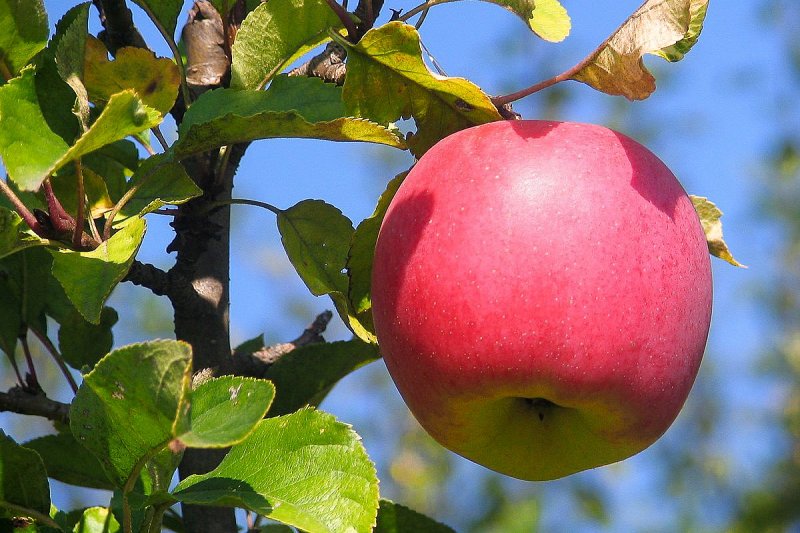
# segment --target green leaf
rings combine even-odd
[[[30,247],[46,245],[49,242],[41,238],[31,231],[16,212],[5,208],[0,207],[0,258],[10,255]]]
[[[706,235],[709,251],[712,255],[721,259],[729,263],[734,266],[746,268],[734,258],[723,238],[723,234],[721,218],[723,214],[721,210],[712,202],[708,198],[691,195],[689,195],[697,212]]]
[[[98,489],[113,490],[114,486],[105,474],[99,461],[82,446],[78,442],[70,432],[40,437],[24,443],[24,447],[36,451],[42,458],[48,477],[68,484]]]
[[[290,413],[307,405],[317,406],[330,389],[342,378],[364,365],[380,358],[376,345],[357,340],[312,344],[294,350],[282,356],[266,370],[264,378],[273,382],[276,389],[276,398],[268,413],[271,417]],[[311,373],[306,369],[315,369]]]
[[[122,208],[115,219],[114,226],[119,228],[138,217],[167,205],[180,205],[193,198],[201,195],[202,191],[188,175],[180,163],[173,161],[170,153],[156,155],[146,159],[136,171],[129,182],[128,189],[136,189],[132,197]]]
[[[69,146],[83,130],[74,109],[76,101],[76,93],[64,80],[62,76],[63,66],[58,65],[57,55],[65,53],[63,46],[66,41],[86,39],[87,31],[86,11],[79,6],[70,9],[57,23],[54,34],[46,49],[36,57],[36,72],[35,76],[36,92],[41,110],[51,130],[59,135]],[[76,43],[79,50],[83,50],[84,46]]]
[[[314,47],[330,39],[328,29],[337,30],[342,27],[340,20],[324,0],[271,0],[260,5],[248,15],[242,24],[232,48],[231,87],[236,88],[258,89],[262,87],[275,75],[285,69],[287,65]]]
[[[354,231],[351,221],[335,207],[320,200],[306,200],[278,213],[277,222],[283,245],[290,260],[312,294],[318,296],[334,292],[347,293],[348,280],[344,270],[350,243]]]
[[[423,61],[418,34],[414,27],[400,22],[392,22],[369,31],[355,46],[339,36],[334,39],[348,49],[348,68],[342,96],[350,114],[385,124],[404,118],[413,117],[419,130],[407,141],[412,152],[417,158],[439,140],[457,131],[474,125],[500,120],[501,116],[487,95],[466,79],[440,76],[431,72]]]
[[[179,129],[179,138],[174,147],[176,155],[180,158],[224,145],[268,138],[313,138],[340,141],[358,141],[378,143],[399,148],[405,147],[402,139],[392,130],[369,121],[348,116],[341,100],[341,88],[316,78],[279,76],[273,82],[267,91],[245,91],[229,89],[218,89],[204,93],[187,112]]]
[[[49,517],[50,507],[50,490],[44,465],[42,460],[36,452],[18,445],[13,439],[0,430],[0,516],[28,516],[48,525],[56,525]]]
[[[157,26],[160,26],[172,39],[174,37],[178,16],[184,4],[184,0],[132,0],[144,10]]]
[[[553,42],[558,42],[562,41],[569,35],[571,28],[571,21],[566,9],[562,6],[558,0],[533,0],[534,8],[531,16],[528,20],[528,24],[535,33],[545,40]]]
[[[89,95],[93,102],[102,103],[108,102],[112,95],[124,90],[133,89],[145,105],[157,110],[163,115],[171,109],[176,99],[180,80],[179,68],[171,59],[157,58],[150,50],[134,47],[124,47],[118,50],[114,61],[108,60],[108,51],[100,40],[90,37],[86,45],[85,74],[84,79]]]
[[[41,50],[46,46],[49,33],[49,26],[43,0],[0,0],[0,70],[5,78],[9,78],[19,73],[24,66]]]
[[[421,533],[456,533],[453,529],[413,510],[385,499],[381,499],[377,517],[377,524],[372,533],[404,533],[408,532]]]
[[[13,359],[19,337],[23,330],[22,311],[18,299],[13,295],[11,283],[6,272],[0,270],[0,349]]]
[[[48,174],[53,172],[65,164],[96,150],[125,138],[158,125],[162,119],[162,115],[156,110],[144,104],[134,91],[130,89],[113,94],[99,116],[90,127],[61,158],[53,167]]]
[[[83,157],[82,161],[84,170],[88,168],[103,178],[109,196],[112,202],[117,202],[126,191],[128,187],[127,178],[131,176],[138,167],[140,162],[138,150],[133,142],[128,140],[121,140],[106,146]]]
[[[224,505],[240,507],[260,513],[266,517],[312,533],[352,531],[370,531],[375,523],[378,504],[378,482],[374,466],[369,459],[357,434],[348,426],[337,421],[330,415],[310,408],[285,416],[263,420],[246,440],[233,447],[218,467],[208,474],[190,476],[177,485],[173,496],[181,502],[205,505]]]
[[[259,334],[259,335],[253,338],[243,342],[234,348],[234,354],[251,354],[254,352],[261,350],[265,347],[265,342],[263,334]]]
[[[351,221],[336,208],[320,200],[305,200],[286,210],[281,211],[277,218],[278,227],[288,258],[312,294],[319,296],[326,294],[330,296],[342,320],[358,337],[367,342],[376,342],[374,335],[359,319],[352,309],[348,300],[349,281],[345,272],[350,243],[354,232]]]
[[[121,488],[132,475],[137,475],[143,461],[153,457],[167,445],[173,436],[173,427],[178,416],[186,416],[179,408],[188,390],[191,371],[191,347],[179,341],[154,341],[149,343],[135,344],[118,349],[105,356],[85,378],[70,408],[70,425],[73,433],[80,443],[96,456],[115,485]]]
[[[103,176],[99,175],[90,167],[82,164],[81,166],[85,196],[87,200],[87,205],[92,216],[98,218],[111,209],[114,205]],[[55,194],[67,212],[75,216],[77,209],[77,175],[75,165],[65,165],[53,176],[50,181]]]
[[[53,278],[51,273],[52,259],[50,254],[45,248],[31,248],[3,259],[0,263],[0,272],[4,272],[7,283],[8,291],[5,295],[7,304],[17,306],[18,312],[23,324],[43,333],[47,331],[47,323],[45,319],[45,311],[50,307],[51,303],[57,303],[60,296],[57,291],[53,291],[51,285]]]
[[[24,70],[21,76],[0,88],[0,154],[10,176],[22,190],[36,190],[44,179],[67,163],[105,146],[157,125],[162,116],[155,110],[143,104],[131,89],[113,95],[100,115],[87,131],[78,139],[72,147],[68,147],[61,137],[50,130],[38,103],[32,70]]]
[[[91,368],[105,355],[113,348],[113,335],[112,328],[117,322],[119,317],[116,311],[109,307],[103,307],[99,324],[93,324],[85,320],[83,316],[75,309],[60,320],[60,328],[58,334],[60,351],[63,358],[72,367],[79,370],[85,367]]]
[[[76,97],[74,104],[73,111],[84,128],[88,125],[90,111],[87,90],[83,83],[84,59],[88,34],[89,2],[85,2],[70,9],[59,22],[59,34],[53,50],[56,69],[60,77],[70,86]]]
[[[643,64],[644,54],[655,54],[671,61],[680,60],[695,43],[699,35],[706,12],[708,0],[648,0],[635,12],[591,55],[585,61],[585,65],[570,78],[582,82],[600,91],[612,95],[620,95],[632,100],[646,99],[655,89],[655,79]]]
[[[146,227],[145,220],[136,219],[93,251],[79,252],[63,249],[51,251],[53,258],[53,275],[60,283],[69,299],[86,320],[94,324],[99,324],[103,305],[113,289],[126,275],[143,239]]]
[[[374,334],[371,311],[371,276],[375,245],[380,227],[387,209],[392,199],[407,173],[403,172],[391,180],[382,194],[372,215],[361,222],[356,229],[353,235],[347,260],[346,266],[349,283],[348,298],[351,308],[364,326]]]
[[[51,130],[40,109],[35,86],[33,69],[27,68],[22,71],[21,76],[0,87],[0,157],[10,178],[23,190],[36,190],[55,164],[69,148],[62,138]]]
[[[269,381],[235,376],[225,376],[206,381],[191,392],[191,407],[189,417],[181,421],[189,424],[185,427],[176,428],[176,438],[188,447],[201,448],[221,448],[231,446],[241,441],[250,434],[266,413],[275,395],[275,387]]]
[[[108,508],[98,507],[92,507],[86,509],[79,521],[73,529],[73,533],[117,533],[123,530],[121,526],[113,514]]]

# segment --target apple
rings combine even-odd
[[[710,325],[712,298],[710,261],[704,232],[691,201],[671,171],[647,148],[620,133],[595,125],[541,121],[502,121],[470,128],[451,135],[432,147],[411,170],[388,208],[376,243],[372,279],[374,325],[385,363],[401,395],[422,427],[445,447],[477,463],[507,475],[527,480],[549,480],[625,459],[648,447],[667,430],[683,406],[699,369]]]

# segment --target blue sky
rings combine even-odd
[[[715,444],[738,460],[737,475],[743,483],[757,480],[765,462],[783,445],[778,437],[765,437],[764,416],[778,407],[781,397],[781,384],[753,377],[752,368],[760,351],[774,341],[772,324],[754,299],[755,287],[774,273],[774,253],[782,235],[759,215],[756,201],[760,180],[765,178],[764,152],[781,132],[795,130],[798,119],[797,93],[790,90],[792,80],[777,32],[764,31],[762,0],[744,0],[736,2],[712,2],[701,40],[682,62],[670,65],[654,57],[647,60],[664,88],[613,124],[620,129],[653,133],[641,139],[668,164],[690,193],[710,197],[724,212],[726,239],[738,259],[750,267],[743,271],[714,259],[715,297],[713,324],[701,381],[725,403]],[[422,39],[449,76],[466,76],[491,94],[503,93],[547,78],[575,64],[605,38],[639,5],[639,1],[564,2],[573,19],[573,34],[561,45],[539,42],[515,16],[491,3],[460,2],[433,7],[422,29]],[[370,214],[387,180],[410,165],[411,157],[384,147],[311,141],[268,140],[253,144],[241,165],[234,194],[286,207],[306,198],[320,198],[338,207],[356,223]],[[273,214],[250,207],[234,207],[231,331],[236,342],[264,332],[270,340],[283,341],[295,337],[316,313],[332,306],[327,300],[311,297],[282,254]],[[645,524],[669,510],[654,487],[660,443],[621,466],[588,474],[602,484],[611,486],[620,529]],[[341,383],[323,406],[357,428],[373,425],[376,416],[388,421],[376,424],[379,432],[395,433],[390,416],[405,416],[395,392],[365,401],[371,377],[380,368],[358,372]],[[571,81],[571,99],[558,118],[584,122],[606,122],[616,100]],[[172,259],[162,253],[170,238],[165,218],[151,217],[149,233],[140,258],[168,268]],[[114,298],[123,321],[141,319],[128,304],[140,290],[125,286]],[[546,94],[532,96],[514,107],[527,118],[539,117]],[[136,23],[161,56],[169,51],[139,11]],[[365,445],[379,463],[388,459],[384,441],[370,430]],[[46,0],[52,24],[74,3],[61,0]],[[141,339],[141,333],[127,329],[116,335],[119,344]],[[479,476],[481,468],[464,461],[458,465],[467,475]],[[333,326],[328,339],[348,337],[345,328]],[[386,14],[389,7],[410,9],[414,2],[386,2]],[[40,432],[45,427],[36,423],[30,429]],[[7,414],[0,421],[6,427]]]

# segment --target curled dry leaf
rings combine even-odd
[[[624,96],[632,101],[646,99],[655,89],[655,80],[650,72],[644,67],[643,58],[644,54],[654,54],[671,61],[680,60],[694,44],[699,36],[707,10],[708,0],[648,0],[593,53],[585,60],[571,77],[607,94]]]
[[[689,195],[697,212],[706,235],[709,251],[713,255],[729,263],[734,266],[746,268],[743,264],[739,263],[733,256],[723,238],[722,224],[721,219],[723,212],[712,202],[704,197]]]

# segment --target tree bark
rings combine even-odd
[[[229,205],[219,206],[218,202],[231,199],[232,173],[227,171],[218,179],[214,172],[218,158],[207,154],[184,162],[188,173],[205,192],[203,196],[182,206],[173,223],[177,236],[168,249],[178,251],[172,273],[188,281],[196,297],[188,298],[172,297],[176,338],[191,344],[193,352],[193,371],[212,369],[215,375],[227,374],[231,364],[231,351],[229,333],[229,247],[230,213]],[[182,510],[186,532],[212,531],[224,533],[237,531],[233,509],[207,506],[183,505]],[[208,472],[218,465],[227,450],[187,449],[179,468],[180,478]],[[237,150],[236,162],[243,150]]]

